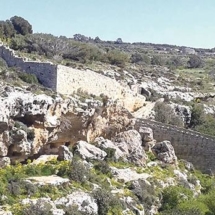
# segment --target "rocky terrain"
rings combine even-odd
[[[214,162],[215,124],[214,111],[215,87],[214,70],[214,50],[196,49],[166,45],[144,44],[140,43],[128,44],[119,39],[115,42],[102,41],[98,38],[93,39],[77,35],[72,39],[59,38],[48,35],[32,34],[18,35],[3,42],[17,51],[9,51],[15,54],[21,66],[8,63],[6,59],[0,57],[0,214],[9,215],[127,215],[135,214],[142,215],[205,215],[213,215],[215,210],[214,200],[215,196]],[[42,62],[51,61],[50,65],[56,65],[67,72],[74,70],[79,81],[71,92],[62,84],[60,89],[67,90],[65,95],[42,86],[39,75],[25,72],[27,58],[33,58],[35,67]]]
[[[10,194],[6,193],[7,188],[3,186],[1,195],[2,210],[9,210],[3,214],[21,214],[27,214],[33,210],[39,210],[41,214],[76,214],[78,210],[82,214],[104,214],[108,213],[115,214],[156,214],[161,205],[160,190],[171,185],[183,185],[190,189],[197,196],[201,191],[199,179],[189,182],[188,178],[194,175],[187,170],[193,166],[187,162],[182,165],[189,166],[182,170],[170,141],[155,142],[152,129],[145,127],[134,130],[135,119],[129,111],[113,102],[107,105],[92,99],[87,99],[83,104],[77,96],[64,99],[58,97],[54,99],[44,94],[36,95],[23,89],[1,84],[1,159],[2,175],[9,178]],[[8,176],[6,172],[13,175]]]

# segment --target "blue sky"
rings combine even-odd
[[[50,33],[58,36],[63,35],[70,37],[77,33],[93,37],[99,36],[102,40],[115,40],[120,37],[123,41],[130,42],[146,42],[189,46],[194,47],[211,48],[215,47],[215,0],[0,0],[0,20],[5,20],[15,15],[21,16],[29,21],[33,26],[34,32]]]

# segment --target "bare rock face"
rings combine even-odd
[[[117,145],[117,147],[125,153],[128,160],[129,161],[134,163],[138,165],[144,165],[147,158],[147,157],[144,150],[142,146],[142,139],[140,134],[135,130],[130,130],[119,133],[111,140]]]
[[[94,138],[101,136],[105,138],[110,139],[118,133],[126,130],[130,127],[131,127],[133,122],[133,118],[129,111],[128,111],[124,108],[122,106],[118,106],[114,104],[107,107],[101,108],[95,113],[89,124],[87,132],[87,138],[88,142],[92,142],[96,139]]]
[[[58,155],[59,152],[66,153],[64,149],[60,146],[67,145],[73,145],[81,140],[89,142],[93,142],[96,137],[102,136],[105,138],[109,139],[119,133],[127,130],[133,126],[133,117],[128,110],[114,103],[105,106],[97,105],[98,106],[89,105],[89,103],[82,103],[77,99],[72,97],[64,100],[59,97],[54,100],[54,99],[46,95],[35,95],[21,88],[9,87],[4,87],[2,95],[4,96],[0,98],[0,156],[4,157],[6,156],[10,158],[12,162],[19,161],[23,161],[35,155],[52,154]],[[65,154],[60,154],[59,159],[67,159]]]
[[[152,150],[157,158],[165,163],[172,164],[176,164],[177,162],[177,157],[176,157],[174,149],[170,142],[171,141],[163,141],[155,144],[152,149]]]
[[[80,154],[83,159],[89,158],[92,159],[98,160],[102,160],[106,157],[107,153],[91,144],[88,143],[84,141],[79,141],[76,146],[76,151]]]

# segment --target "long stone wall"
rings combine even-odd
[[[142,126],[149,127],[153,129],[154,138],[158,141],[169,140],[172,144],[175,150],[177,157],[181,159],[184,159],[193,163],[195,167],[200,169],[203,171],[207,171],[209,170],[215,173],[215,137],[210,136],[206,135],[202,135],[201,133],[190,130],[185,129],[174,126],[161,123],[145,119],[138,119],[135,126],[137,130]]]
[[[10,68],[11,67],[19,67],[19,68],[27,73],[34,74],[36,75],[41,84],[45,86],[54,90],[56,90],[57,74],[57,66],[51,63],[46,63],[33,61],[29,61],[25,60],[22,58],[17,56],[13,50],[1,44],[0,45],[0,57],[4,59]]]

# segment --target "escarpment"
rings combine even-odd
[[[96,101],[94,105],[87,103],[81,103],[79,100],[72,97],[65,99],[60,98],[54,99],[45,95],[35,95],[26,91],[15,88],[10,88],[10,92],[6,92],[7,96],[1,98],[1,113],[0,117],[1,131],[1,144],[0,151],[1,159],[8,157],[12,163],[16,161],[24,161],[29,158],[38,156],[44,154],[58,154],[59,147],[63,145],[67,146],[74,145],[81,140],[83,141],[94,142],[97,137],[102,137],[110,139],[119,133],[130,129],[134,129],[141,133],[141,128],[151,128],[153,132],[155,141],[169,140],[172,144],[175,150],[177,157],[181,159],[185,159],[191,162],[198,168],[204,171],[209,170],[214,172],[215,160],[213,158],[215,154],[215,138],[192,131],[146,119],[135,119],[130,112],[121,106],[114,103],[104,106],[100,102],[100,107]]]

